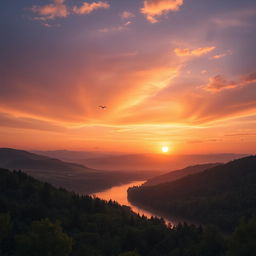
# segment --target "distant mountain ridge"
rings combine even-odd
[[[94,157],[93,158],[82,159],[78,162],[97,169],[116,170],[154,170],[162,172],[168,172],[168,171],[181,169],[190,166],[200,164],[214,163],[218,162],[225,163],[232,160],[241,158],[247,156],[246,154],[240,154],[225,153],[221,154],[190,155],[160,154],[127,154],[115,156]]]
[[[103,157],[107,157],[115,155],[117,155],[119,154],[101,152],[93,151],[92,152],[88,151],[81,151],[61,150],[50,150],[46,151],[40,150],[34,150],[30,152],[52,158],[56,158],[64,161],[81,163],[84,159],[93,158]]]
[[[130,154],[109,152],[85,151],[54,150],[50,151],[32,151],[31,152],[53,158],[57,158],[66,162],[72,162],[79,163],[83,165],[88,166],[95,169],[101,169],[109,171],[158,171],[162,174],[174,170],[182,169],[188,166],[196,165],[200,164],[217,163],[219,162],[224,163],[229,161],[247,156],[246,154],[221,153],[219,154],[190,155],[161,154]]]
[[[14,149],[10,148],[0,148],[0,163],[2,167],[9,168],[13,168],[15,169],[19,168],[32,169],[30,168],[39,169],[46,169],[44,168],[55,170],[61,168],[62,170],[66,168],[70,168],[74,167],[83,169],[93,171],[93,170],[81,164],[73,163],[69,163],[53,158],[36,154],[27,151]]]
[[[99,170],[89,168],[81,164],[66,162],[53,158],[31,153],[27,151],[8,148],[0,148],[0,167],[3,168],[21,170],[42,181],[48,182],[58,187],[63,187],[71,191],[74,191],[78,193],[85,194],[97,192],[111,187],[117,185],[130,182],[136,180],[144,180],[153,175],[145,172],[143,173],[122,173],[121,176],[119,172]]]
[[[214,224],[226,230],[232,229],[238,222],[241,217],[249,218],[256,215],[256,156],[250,156],[208,169],[200,173],[190,175],[172,182],[163,183],[153,186],[145,186],[129,188],[128,193],[128,198],[131,202],[140,206],[161,211],[171,216],[179,216],[186,219],[206,224]]]
[[[221,163],[210,163],[208,164],[201,164],[197,165],[189,166],[183,169],[178,170],[169,172],[162,175],[156,176],[147,180],[143,185],[144,186],[151,186],[163,183],[170,182],[180,179],[186,176],[205,171],[207,169],[215,167],[219,165],[221,165]]]

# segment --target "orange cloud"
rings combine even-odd
[[[66,17],[69,15],[68,10],[66,5],[64,4],[65,0],[54,0],[54,3],[43,6],[32,6],[31,11],[39,15],[39,17],[35,17],[34,19],[39,20],[47,20],[54,19],[58,17]]]
[[[182,56],[180,57],[189,56],[201,56],[207,54],[217,48],[215,46],[211,46],[209,47],[205,47],[199,48],[192,50],[191,50],[188,48],[175,48],[174,51],[177,56]]]
[[[88,14],[97,9],[101,8],[105,8],[105,9],[110,7],[110,5],[109,4],[105,2],[100,1],[98,2],[94,2],[90,3],[84,2],[82,6],[80,7],[74,6],[73,8],[73,12],[76,14]]]
[[[218,92],[225,89],[230,89],[238,87],[248,85],[246,84],[251,84],[256,82],[256,72],[254,72],[242,77],[239,81],[230,81],[226,80],[223,76],[219,75],[212,77],[209,78],[209,81],[205,88],[206,90],[214,92]]]
[[[126,19],[132,18],[136,16],[131,12],[127,11],[124,11],[120,14],[121,18]]]
[[[222,54],[218,54],[212,57],[212,59],[220,59],[228,55],[224,53]]]
[[[71,9],[65,4],[65,0],[54,0],[52,1],[55,3],[42,6],[35,6],[37,5],[32,6],[31,11],[39,15],[40,16],[34,17],[34,20],[39,20],[44,21],[62,17],[63,18],[68,17],[70,13],[69,9]],[[88,14],[97,9],[102,8],[109,8],[109,4],[105,2],[100,1],[98,2],[94,2],[90,3],[84,2],[81,7],[75,6],[71,8],[73,13],[76,14]],[[46,23],[42,24],[45,26],[45,25],[49,27],[50,25]]]
[[[219,91],[224,89],[228,89],[237,87],[239,85],[236,82],[232,81],[227,81],[223,76],[219,75],[216,75],[218,76],[208,78],[210,79],[205,89],[209,91]]]
[[[245,84],[256,83],[256,72],[252,72],[254,73],[251,73],[247,75],[243,78],[243,83]]]
[[[183,0],[144,0],[144,6],[145,7],[141,8],[141,13],[145,15],[148,21],[152,23],[156,23],[158,22],[157,17],[158,17],[170,11],[178,11],[179,9],[183,4]]]
[[[214,55],[211,59],[213,59],[217,60],[225,57],[232,54],[232,52],[230,51],[228,51],[226,52]]]

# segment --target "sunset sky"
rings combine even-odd
[[[188,154],[228,152],[239,153],[256,153],[256,0],[250,0],[106,0],[99,1],[69,0],[9,0],[1,2],[0,77],[0,147],[11,147],[25,149],[40,149],[49,150],[58,149],[145,153],[161,153],[161,147],[166,146],[170,147],[170,153]],[[98,105],[106,105],[107,109],[100,109]]]

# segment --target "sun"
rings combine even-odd
[[[169,147],[167,146],[163,146],[161,149],[163,153],[168,153],[169,151]]]

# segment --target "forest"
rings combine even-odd
[[[163,183],[155,186],[143,186],[130,188],[128,192],[128,197],[130,201],[141,206],[152,209],[157,209],[171,216],[177,216],[182,217],[196,223],[200,223],[205,225],[210,224],[217,226],[222,230],[226,232],[232,232],[239,223],[241,218],[248,219],[256,215],[256,155],[247,157],[232,161],[228,163],[211,168],[201,173],[190,175],[176,181]]]
[[[83,196],[60,189],[56,189],[52,185],[38,181],[24,173],[20,171],[10,171],[6,169],[0,169],[0,255],[5,256],[87,256],[165,256],[187,256],[256,255],[256,218],[248,220],[243,219],[232,234],[223,234],[215,227],[210,225],[205,227],[185,224],[180,224],[175,227],[166,226],[163,219],[153,218],[149,219],[135,214],[127,207],[121,206],[112,201],[105,201],[88,196]]]

